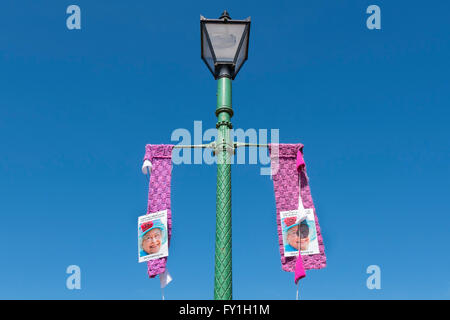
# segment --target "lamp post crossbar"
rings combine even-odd
[[[177,145],[173,147],[175,148],[207,148],[216,149],[216,146],[215,142],[213,142],[209,144],[193,145]],[[247,143],[235,142],[234,144],[234,148],[243,147],[268,147],[268,144],[255,144]]]

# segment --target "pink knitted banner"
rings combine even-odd
[[[297,154],[299,150],[303,156],[303,144],[277,144],[279,145],[270,144],[269,149],[271,160],[271,168],[275,194],[277,217],[277,225],[279,240],[279,248],[281,256],[282,270],[294,273],[296,265],[297,257],[284,257],[284,250],[280,212],[298,209],[299,201],[299,177],[301,180],[301,198],[305,209],[310,208],[314,210],[315,223],[320,253],[311,255],[302,255],[303,265],[305,270],[312,269],[320,269],[326,267],[326,259],[321,231],[311,195],[308,178],[306,172],[306,167],[302,162],[297,171]]]
[[[168,244],[170,245],[172,221],[171,212],[171,182],[172,160],[172,153],[173,145],[146,145],[146,151],[144,161],[149,160],[152,164],[151,176],[150,181],[148,197],[148,203],[147,214],[156,212],[167,209]],[[166,270],[167,257],[147,261],[149,278],[152,278]]]

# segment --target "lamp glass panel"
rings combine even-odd
[[[238,57],[237,57],[235,70],[238,71],[241,66],[245,61],[245,60],[247,53],[248,47],[247,49],[248,39],[249,34],[247,31],[243,40],[242,46],[238,54]]]
[[[209,44],[207,40],[206,33],[206,31],[203,27],[202,30],[202,41],[203,45],[202,52],[203,57],[208,65],[211,69],[213,72],[214,70],[214,61],[213,56],[210,49]]]
[[[245,29],[245,24],[217,23],[206,23],[206,28],[209,35],[217,62],[233,62],[236,55],[239,44]]]

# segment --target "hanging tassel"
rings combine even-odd
[[[163,272],[164,273],[159,274],[161,288],[163,289],[164,288],[172,281],[172,278],[167,269]]]
[[[151,161],[147,160],[144,160],[142,167],[142,171],[144,175],[150,174],[148,175],[150,175],[152,169],[152,165]]]
[[[159,274],[160,284],[161,288],[162,300],[165,300],[164,292],[164,288],[172,281],[172,278],[169,273],[167,269],[163,272],[164,273]]]

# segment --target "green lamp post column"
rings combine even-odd
[[[234,149],[232,142],[230,140],[230,129],[233,127],[230,121],[233,114],[232,105],[232,87],[230,75],[226,66],[224,66],[219,74],[217,96],[217,102],[216,115],[218,120],[216,127],[218,130],[218,137],[216,142],[217,170],[216,218],[215,260],[215,270],[214,299],[219,300],[232,300],[232,242],[231,195],[231,155]]]

